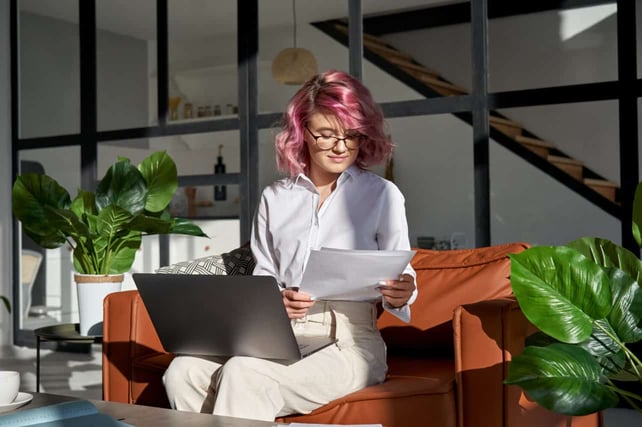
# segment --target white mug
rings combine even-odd
[[[19,372],[15,371],[0,371],[0,405],[8,404],[14,402],[18,394],[20,385],[20,376]]]

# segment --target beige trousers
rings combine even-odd
[[[387,370],[385,345],[376,326],[376,310],[374,304],[368,303],[328,301],[318,301],[309,311],[305,318],[293,321],[292,325],[296,335],[331,336],[337,338],[337,344],[323,349],[295,363],[283,364],[273,361],[249,357],[215,358],[180,356],[174,359],[162,377],[171,406],[179,410],[210,413],[218,415],[273,421],[276,417],[296,413],[308,413],[330,401],[370,385],[383,382]]]

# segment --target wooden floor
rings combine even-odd
[[[101,399],[102,395],[101,358],[101,345],[93,345],[85,350],[72,352],[48,350],[41,350],[41,368],[40,391],[50,393],[74,396],[91,399]],[[11,346],[0,347],[0,370],[18,370],[21,374],[21,391],[26,392],[36,391],[36,350],[32,348]]]

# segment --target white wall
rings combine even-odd
[[[11,125],[10,104],[11,100],[10,91],[10,61],[9,0],[0,0],[0,183],[0,200],[9,201],[11,197]],[[12,295],[12,284],[13,278],[12,269],[12,220],[10,203],[4,203],[0,204],[0,295],[6,295],[11,301]],[[0,306],[0,346],[7,345],[12,342],[12,323],[10,314],[5,311],[4,306]]]

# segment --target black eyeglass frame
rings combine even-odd
[[[333,135],[332,136],[316,135],[311,131],[306,124],[305,128],[312,137],[313,137],[318,148],[323,151],[328,151],[334,149],[339,141],[343,141],[346,149],[351,151],[356,150],[359,148],[361,141],[364,137],[364,135],[358,133],[353,136],[348,136],[340,137]],[[331,138],[335,139],[334,144],[327,148],[323,148],[318,141],[319,138]],[[353,142],[357,144],[357,147],[352,147]]]

